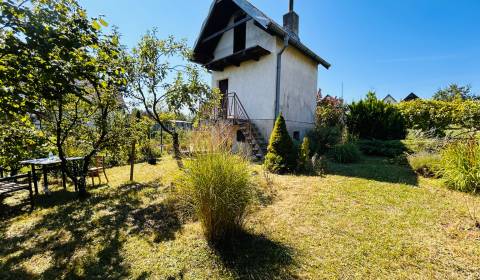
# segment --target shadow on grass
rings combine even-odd
[[[262,235],[257,235],[246,232],[241,232],[238,236],[226,244],[214,246],[214,249],[222,261],[226,268],[234,274],[236,279],[297,279],[298,277],[290,272],[288,267],[294,263],[292,255],[293,251],[292,249],[278,242],[273,241]]]
[[[48,196],[44,194],[37,199],[37,208],[56,208],[45,214],[37,221],[27,229],[20,229],[13,233],[9,231],[9,219],[0,218],[0,237],[2,241],[0,245],[0,279],[28,279],[37,277],[44,279],[72,278],[93,279],[111,279],[128,278],[130,267],[122,258],[121,249],[128,235],[136,234],[158,242],[175,238],[175,232],[181,229],[182,225],[175,209],[167,202],[149,204],[144,202],[145,197],[138,195],[139,190],[134,187],[124,186],[120,188],[98,190],[92,193],[90,197],[84,200],[77,200],[77,194],[63,191],[57,191]],[[23,269],[22,263],[32,261],[35,257],[51,259],[49,265],[37,275],[33,276]],[[151,186],[145,183],[140,190],[158,190],[158,185]]]
[[[328,174],[359,178],[378,181],[380,182],[404,184],[414,186],[418,186],[418,178],[416,174],[409,165],[404,165],[392,164],[388,162],[388,159],[375,157],[365,157],[362,162],[353,164],[345,164],[329,163],[328,170]]]

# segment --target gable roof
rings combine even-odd
[[[247,0],[214,0],[212,4],[208,15],[201,28],[200,34],[195,44],[194,48],[193,61],[201,64],[205,64],[213,59],[213,53],[219,41],[221,36],[219,36],[206,42],[204,40],[219,30],[227,26],[231,17],[236,11],[241,10],[254,21],[257,26],[269,33],[284,39],[287,35],[289,39],[289,44],[296,48],[310,58],[327,69],[329,69],[331,65],[303,44],[300,41],[297,35],[284,28],[266,15]]]
[[[387,95],[383,100],[384,102],[388,99],[390,98],[391,99],[395,102],[397,102],[397,101],[394,97],[389,94],[387,94]]]
[[[409,101],[419,99],[419,97],[415,94],[413,92],[409,94],[403,101]]]

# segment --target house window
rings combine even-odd
[[[241,143],[245,142],[246,139],[245,136],[241,130],[237,130],[237,136],[236,138],[237,142],[243,142]]]
[[[235,53],[239,51],[244,50],[246,47],[246,22],[244,22],[234,28],[234,48],[233,52]],[[234,23],[236,23],[246,18],[246,14],[241,14],[243,15],[239,15],[234,18]]]
[[[293,139],[297,141],[300,141],[300,132],[298,131],[294,131],[293,134]]]

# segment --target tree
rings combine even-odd
[[[405,138],[407,133],[405,121],[399,110],[394,106],[377,99],[375,92],[369,92],[366,98],[358,102],[355,102],[348,106],[348,109],[346,117],[347,121],[347,126],[350,132],[361,139],[395,140]]]
[[[20,161],[47,155],[52,148],[48,143],[43,132],[35,128],[28,115],[24,116],[18,115],[17,117],[11,116],[5,119],[0,120],[0,166],[8,169],[12,174],[16,174],[21,168]]]
[[[297,154],[292,140],[288,133],[285,121],[281,114],[277,119],[273,130],[270,138],[269,145],[267,149],[267,154],[265,158],[264,166],[271,172],[281,174],[294,171],[296,166],[296,158]]]
[[[62,169],[79,187],[79,196],[86,196],[85,179],[91,159],[107,142],[109,131],[115,120],[113,114],[117,108],[117,96],[124,84],[123,71],[119,63],[120,48],[118,34],[104,35],[101,31],[101,25],[108,25],[102,18],[88,19],[85,11],[73,0],[45,0],[17,1],[10,0],[1,2],[2,16],[2,42],[5,42],[5,51],[1,55],[1,65],[7,69],[6,77],[2,76],[3,88],[2,97],[12,93],[14,97],[1,99],[7,104],[4,114],[11,114],[17,106],[11,103],[20,102],[21,108],[36,114],[46,121],[46,128],[50,132],[62,163]],[[89,147],[80,170],[80,174],[76,174],[68,168],[64,147],[68,140],[78,137]],[[77,175],[82,179],[77,182]]]
[[[215,98],[214,92],[202,81],[200,69],[195,65],[188,62],[191,54],[184,41],[177,41],[173,36],[163,40],[158,38],[155,30],[146,33],[133,50],[131,55],[126,55],[125,62],[128,78],[128,97],[136,101],[136,105],[142,106],[146,113],[160,125],[165,132],[172,136],[175,157],[180,159],[179,136],[177,131],[167,124],[169,120],[162,118],[163,113],[170,112],[179,115],[185,108],[193,114],[198,113],[199,105]],[[181,59],[182,65],[173,65],[170,60]]]
[[[439,89],[433,96],[433,100],[442,101],[468,100],[480,100],[480,96],[475,95],[471,91],[471,86],[469,85],[464,86],[460,86],[457,84],[452,84],[447,87],[443,89]]]
[[[310,147],[310,141],[308,137],[304,137],[303,141],[300,148],[298,162],[297,170],[300,172],[306,172],[308,173],[313,171],[313,168],[311,159],[310,154],[311,154]]]

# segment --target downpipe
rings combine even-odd
[[[289,37],[287,33],[284,38],[284,44],[282,49],[277,55],[277,59],[276,80],[276,84],[275,105],[275,115],[273,123],[275,124],[275,122],[278,117],[280,113],[280,103],[279,105],[280,100],[281,80],[282,60],[282,56],[286,49],[288,48],[289,44]]]

